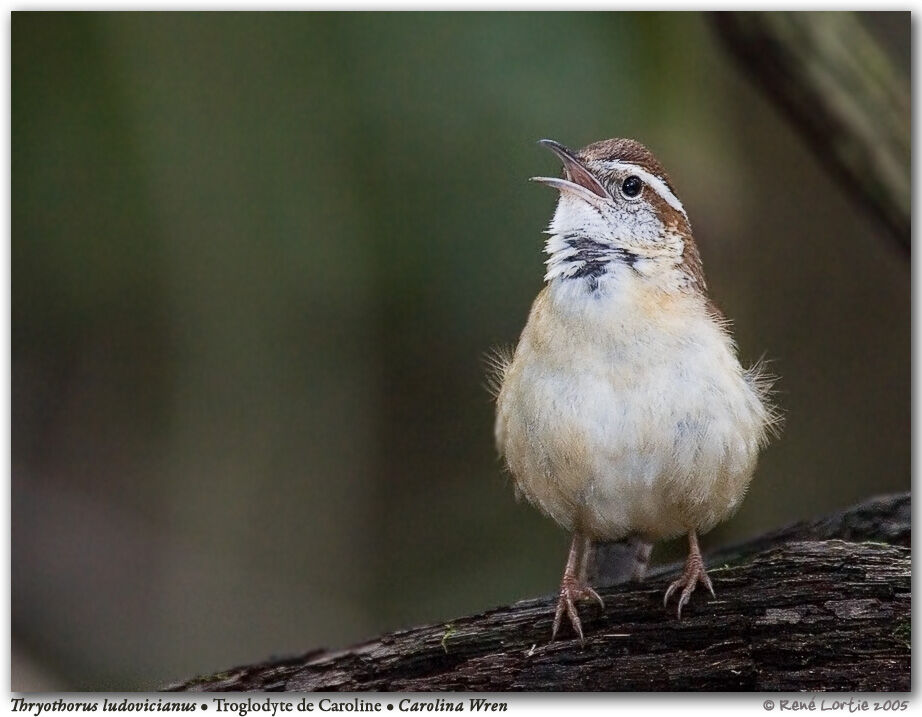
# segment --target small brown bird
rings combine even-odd
[[[631,139],[612,139],[592,144],[575,153],[555,141],[542,140],[563,162],[564,178],[533,178],[560,191],[559,201],[548,231],[546,284],[535,300],[514,354],[497,362],[496,442],[519,493],[573,534],[553,625],[553,641],[565,612],[581,641],[584,635],[575,602],[580,599],[603,600],[585,581],[586,557],[591,541],[619,540],[633,535],[651,542],[687,533],[690,549],[683,574],[666,591],[664,604],[679,588],[678,617],[699,582],[714,593],[703,563],[697,538],[737,510],[753,474],[759,452],[778,423],[778,416],[768,399],[772,382],[758,365],[746,370],[740,366],[728,324],[708,297],[701,262],[686,212],[662,166],[648,149]]]

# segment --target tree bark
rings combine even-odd
[[[674,606],[662,607],[667,577],[601,589],[606,609],[588,603],[580,606],[586,638],[584,646],[568,630],[554,643],[548,643],[556,596],[527,600],[446,623],[398,631],[341,651],[318,650],[295,657],[246,666],[170,686],[170,690],[350,691],[511,690],[785,690],[904,691],[910,690],[911,631],[910,496],[906,494],[876,499],[834,516],[798,524],[708,557],[716,600],[700,588],[677,621]],[[668,566],[655,572],[661,576],[673,568]]]
[[[743,68],[787,114],[792,123],[803,133],[810,148],[864,205],[882,220],[907,257],[911,250],[911,170],[910,82],[894,65],[853,12],[730,12],[712,14],[716,31]]]

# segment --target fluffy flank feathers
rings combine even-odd
[[[493,347],[484,354],[483,361],[486,372],[485,387],[493,399],[497,399],[503,384],[507,370],[512,361],[515,350],[513,346],[507,344]]]
[[[775,403],[774,396],[778,393],[774,386],[779,378],[768,369],[770,361],[763,355],[748,369],[744,373],[744,379],[756,394],[764,408],[765,414],[764,423],[765,437],[762,443],[767,443],[768,438],[779,438],[783,427],[784,419],[782,409]]]

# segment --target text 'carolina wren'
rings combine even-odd
[[[586,562],[590,541],[619,540],[633,535],[650,541],[688,534],[689,553],[682,576],[668,587],[664,603],[679,588],[678,617],[699,582],[713,593],[696,538],[736,511],[754,472],[758,454],[779,421],[768,397],[772,381],[756,366],[746,370],[739,363],[728,323],[708,298],[701,263],[687,215],[662,166],[647,148],[629,138],[596,142],[575,153],[550,139],[541,141],[562,160],[565,178],[533,178],[560,191],[559,201],[548,231],[546,285],[537,297],[513,355],[497,360],[496,442],[520,494],[573,534],[553,626],[553,640],[565,612],[581,640],[584,634],[574,601],[601,598],[586,582]]]

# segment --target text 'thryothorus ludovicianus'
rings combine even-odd
[[[650,541],[688,534],[690,549],[683,574],[667,588],[664,603],[679,588],[678,617],[699,581],[714,595],[696,537],[730,516],[739,506],[755,469],[758,454],[778,421],[768,398],[770,382],[757,367],[742,369],[726,322],[707,295],[701,263],[686,212],[661,164],[643,145],[625,138],[594,143],[575,153],[550,139],[541,141],[563,161],[565,178],[534,178],[560,191],[559,201],[548,231],[546,284],[535,300],[513,356],[497,361],[496,441],[518,492],[573,534],[553,625],[554,639],[565,611],[580,640],[584,636],[575,601],[588,598],[603,602],[584,577],[589,542],[637,536]]]

